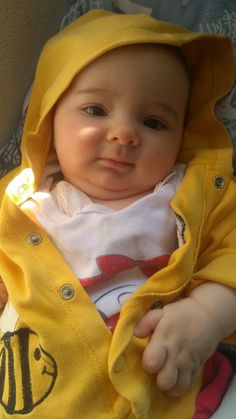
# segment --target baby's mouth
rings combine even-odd
[[[101,157],[99,160],[103,163],[107,165],[113,166],[116,167],[124,167],[124,168],[133,166],[134,164],[123,158],[121,158],[116,156],[113,156],[109,157]]]

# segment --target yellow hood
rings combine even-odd
[[[233,83],[234,63],[233,53],[230,39],[214,35],[194,33],[168,23],[159,21],[144,14],[132,15],[122,15],[100,10],[93,10],[78,19],[48,41],[43,50],[38,65],[33,90],[24,130],[22,144],[22,165],[17,171],[27,168],[33,168],[36,188],[42,175],[46,162],[53,160],[55,156],[52,149],[52,110],[58,99],[69,85],[76,74],[92,61],[108,51],[123,45],[141,43],[161,43],[179,46],[183,50],[190,73],[192,87],[191,91],[186,131],[180,155],[180,161],[211,159],[219,163],[231,164],[232,156],[232,146],[225,129],[216,119],[213,111],[216,101],[229,91]]]

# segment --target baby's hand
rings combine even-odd
[[[152,334],[149,343],[145,349],[143,355],[142,365],[144,370],[149,373],[155,373],[157,386],[162,390],[167,392],[171,396],[180,396],[190,388],[193,383],[198,377],[205,362],[214,352],[219,341],[221,340],[222,332],[220,327],[206,310],[196,301],[193,298],[189,297],[167,305],[162,309],[157,309],[149,311],[140,321],[135,328],[135,335],[141,338]]]
[[[4,308],[7,302],[8,298],[8,296],[6,288],[3,282],[0,279],[0,312]]]

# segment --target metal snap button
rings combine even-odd
[[[151,308],[152,310],[155,309],[162,309],[164,305],[164,302],[161,300],[157,300],[152,304]]]
[[[29,235],[27,239],[28,243],[34,246],[35,246],[39,245],[42,241],[42,238],[40,234],[35,232]]]
[[[225,183],[224,179],[222,178],[224,177],[219,176],[215,176],[213,180],[214,184],[217,189],[222,189],[224,187]]]
[[[74,295],[74,289],[72,285],[66,284],[61,287],[60,292],[61,297],[65,300],[70,300]]]

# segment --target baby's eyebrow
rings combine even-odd
[[[108,89],[104,88],[91,87],[91,88],[80,89],[76,90],[75,94],[94,93],[104,93],[108,92]]]
[[[163,109],[163,111],[168,113],[172,115],[176,118],[179,118],[179,114],[178,111],[173,108],[173,106],[167,103],[155,101],[154,103],[153,101],[153,105],[159,107],[161,109]]]

